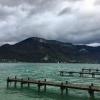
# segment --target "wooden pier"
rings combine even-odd
[[[94,69],[86,68],[82,68],[82,72],[86,72],[84,71],[91,72],[100,72],[100,69],[96,68],[98,69]]]
[[[84,75],[91,75],[93,79],[94,78],[95,78],[96,75],[100,75],[100,72],[81,72],[69,71],[58,71],[60,72],[60,76],[66,76],[64,75],[74,76],[75,74],[79,74],[80,77],[84,77]]]
[[[83,90],[87,91],[92,98],[94,96],[94,92],[100,92],[100,87],[96,86],[92,85],[94,84],[89,85],[77,84],[72,84],[68,82],[69,81],[59,83],[57,82],[52,82],[45,80],[47,79],[41,80],[34,80],[29,78],[25,79],[21,78],[23,79],[17,78],[15,75],[15,78],[9,78],[8,76],[7,81],[7,87],[10,87],[10,84],[13,83],[14,83],[14,87],[16,88],[18,83],[20,84],[21,88],[23,88],[25,83],[26,85],[27,83],[27,87],[30,87],[31,84],[36,84],[38,89],[38,92],[40,92],[42,85],[44,88],[45,93],[47,89],[47,86],[52,86],[60,88],[61,94],[65,93],[64,92],[64,90],[66,90],[66,94],[68,94],[68,89],[72,89]]]
[[[84,75],[91,75],[93,79],[94,78],[95,78],[96,75],[100,75],[100,70],[98,69],[92,69],[84,68],[80,71],[75,72],[77,71],[58,71],[60,72],[60,76],[67,76],[65,75],[74,76],[75,74],[79,74],[80,77],[84,77]]]

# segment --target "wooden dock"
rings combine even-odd
[[[92,69],[84,68],[80,71],[75,72],[77,71],[58,71],[60,72],[60,76],[66,76],[64,75],[74,76],[75,74],[79,74],[80,77],[84,77],[84,75],[91,75],[93,79],[94,78],[95,78],[96,75],[100,75],[100,70],[98,69]]]
[[[94,92],[100,92],[100,87],[96,86],[92,85],[94,84],[88,85],[76,84],[72,84],[67,81],[65,82],[60,82],[62,83],[47,81],[46,79],[42,80],[34,80],[29,78],[25,79],[21,78],[23,79],[17,78],[15,75],[15,78],[9,78],[8,76],[7,81],[7,87],[9,87],[11,83],[15,83],[14,84],[15,89],[17,87],[17,83],[19,83],[22,89],[24,87],[24,83],[25,85],[26,83],[29,88],[31,84],[36,84],[38,89],[38,92],[40,92],[42,85],[44,87],[44,91],[48,90],[47,89],[46,87],[48,86],[52,86],[60,88],[61,94],[65,93],[64,92],[64,90],[66,90],[66,94],[68,94],[68,89],[72,89],[83,90],[87,91],[92,98],[94,96]]]
[[[97,68],[97,69],[86,68],[82,68],[82,72],[86,72],[84,71],[91,72],[100,72],[100,69]]]

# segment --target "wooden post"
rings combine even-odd
[[[98,72],[99,71],[97,67],[96,72]]]
[[[73,76],[73,72],[69,72],[69,75],[72,76]]]
[[[84,72],[84,68],[82,68],[82,72]]]
[[[9,76],[7,79],[7,89],[9,86]]]
[[[44,86],[44,90],[46,93],[46,79],[44,79],[45,84]]]
[[[16,89],[17,80],[16,82],[17,77],[15,75],[15,79],[14,86]]]
[[[64,91],[63,82],[61,82],[61,88],[60,86],[61,91],[61,95],[63,95],[63,89]]]
[[[66,88],[66,94],[68,94],[68,88]],[[68,81],[66,81],[66,84],[68,84]]]
[[[30,80],[28,76],[28,88],[30,88],[30,85],[29,80]]]
[[[89,69],[89,74],[91,71],[91,69]]]
[[[21,88],[23,88],[23,77],[21,80]]]
[[[91,82],[91,86],[94,86],[93,82],[92,84]]]
[[[38,82],[38,94],[40,91],[40,79]]]
[[[93,84],[92,83],[89,87],[88,94],[89,92],[90,97],[94,97],[94,91],[92,89]]]
[[[92,73],[92,78],[95,78],[95,73]]]
[[[82,72],[79,73],[81,78],[82,76],[83,78],[83,73]]]

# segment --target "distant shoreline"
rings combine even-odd
[[[52,63],[50,64],[100,64],[100,63],[96,63],[86,62],[74,62],[76,63],[72,62],[59,62],[61,63],[53,62],[25,62],[19,61],[15,62],[11,61],[6,62],[8,61],[4,62],[0,62],[1,63],[41,63],[42,64],[43,63],[48,64]]]

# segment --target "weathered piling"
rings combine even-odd
[[[44,86],[44,92],[46,92],[46,85],[45,83]],[[44,81],[46,84],[46,79],[44,79]]]
[[[66,87],[66,94],[68,94],[68,88]],[[68,81],[66,81],[66,86],[68,84]]]
[[[83,73],[82,72],[79,73],[81,78],[82,76],[83,78]]]
[[[23,77],[21,80],[21,88],[23,88]]]
[[[16,82],[17,77],[15,75],[15,79],[14,86],[16,89],[17,80]]]
[[[7,79],[7,89],[9,86],[9,76]]]
[[[92,78],[95,78],[95,73],[92,73]]]
[[[28,88],[30,88],[30,83],[28,82]],[[28,78],[28,81],[30,80],[29,76]]]
[[[93,84],[93,82],[89,87],[88,94],[89,92],[90,97],[94,97],[94,90],[92,90]]]
[[[61,82],[61,86],[60,87],[61,91],[61,95],[63,95],[64,88],[63,83],[64,82]]]
[[[73,76],[73,72],[69,72],[69,76]]]
[[[41,88],[40,79],[38,82],[38,92],[40,92],[40,86]]]

